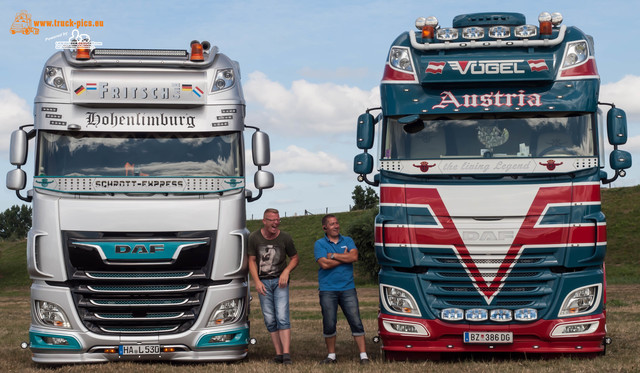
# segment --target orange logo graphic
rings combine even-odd
[[[31,33],[35,34],[39,34],[39,29],[33,26],[30,14],[26,10],[22,10],[16,14],[14,21],[11,26],[10,30],[11,34],[21,33],[25,35],[31,34]]]

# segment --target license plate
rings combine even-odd
[[[467,343],[495,344],[508,344],[513,343],[513,332],[464,332],[464,342]]]
[[[156,355],[160,354],[160,345],[119,345],[119,355],[149,355],[151,354]]]

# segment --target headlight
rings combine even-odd
[[[406,334],[411,334],[424,336],[428,336],[430,335],[426,328],[422,325],[417,323],[411,323],[399,321],[389,320],[383,320],[383,325],[386,330],[391,333]]]
[[[488,311],[485,309],[470,309],[465,311],[465,319],[469,321],[484,321],[488,319]]]
[[[569,293],[563,302],[558,315],[560,317],[574,316],[587,314],[593,311],[599,304],[601,293],[601,284],[597,284],[595,285],[591,285],[579,288]]]
[[[531,25],[523,25],[515,27],[514,32],[515,36],[521,38],[529,38],[533,37],[537,35],[537,29],[535,26]]]
[[[587,60],[589,56],[589,52],[588,47],[586,41],[579,41],[577,42],[573,42],[568,44],[566,48],[564,61],[563,68],[571,67],[582,63]]]
[[[224,325],[233,323],[239,320],[242,314],[243,303],[242,298],[238,298],[234,299],[228,300],[222,302],[218,304],[212,312],[206,327],[211,327]]]
[[[66,81],[63,72],[62,68],[57,67],[47,66],[44,72],[44,80],[46,84],[52,87],[60,89],[67,90]]]
[[[510,37],[511,33],[510,32],[510,28],[505,26],[494,26],[489,28],[489,35],[491,38],[500,39],[506,38]]]
[[[220,91],[229,88],[234,85],[235,79],[234,72],[232,68],[217,70],[212,89],[212,92]]]
[[[475,40],[484,38],[485,32],[485,30],[481,27],[471,26],[473,27],[468,27],[464,28],[462,34],[464,39]]]
[[[490,310],[490,318],[492,321],[503,322],[507,322],[512,320],[512,314],[511,310],[503,309],[492,309],[494,310]]]
[[[436,31],[436,38],[439,40],[447,41],[454,40],[458,39],[459,35],[459,33],[458,29],[452,28],[441,28]]]
[[[43,324],[48,326],[52,326],[62,328],[71,328],[71,326],[68,318],[60,306],[54,303],[45,301],[35,300],[34,304],[35,310],[35,317]]]
[[[385,285],[381,285],[382,293],[382,297],[386,307],[389,311],[397,314],[406,315],[419,316],[421,315],[414,297],[406,291],[402,289]]]
[[[454,308],[446,308],[448,309],[443,309],[441,312],[441,319],[447,321],[458,321],[463,320],[464,316],[464,312],[462,309]]]
[[[514,317],[516,321],[533,321],[537,319],[537,311],[536,309],[528,308],[522,308],[524,309],[519,309],[514,312]]]
[[[593,321],[588,321],[577,323],[558,324],[552,331],[550,336],[554,337],[575,336],[577,335],[591,334],[596,332],[599,326],[599,321],[595,320]]]
[[[397,69],[403,70],[409,72],[413,72],[413,68],[412,65],[410,51],[406,48],[396,47],[392,47],[390,51],[389,57],[389,61],[392,66]]]

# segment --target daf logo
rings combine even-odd
[[[514,231],[463,231],[462,234],[463,240],[468,241],[512,241],[514,238]]]
[[[164,244],[150,244],[147,248],[147,245],[139,244],[134,246],[124,245],[115,245],[115,254],[153,254],[159,252],[164,252]]]

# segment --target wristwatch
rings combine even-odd
[[[334,259],[335,255],[335,253],[331,253],[330,258],[330,259]]]

